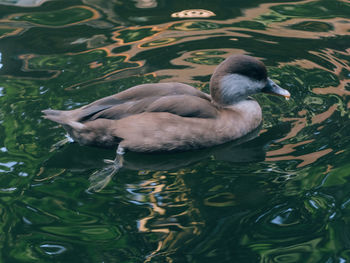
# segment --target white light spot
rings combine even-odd
[[[7,152],[8,151],[6,147],[1,147],[0,150],[2,152]]]
[[[15,187],[11,187],[9,188],[0,188],[0,192],[13,192],[18,189]]]
[[[13,171],[14,167],[14,166],[18,164],[17,162],[9,162],[5,163],[0,163],[0,167],[2,166],[8,168],[5,170],[0,168],[0,172],[9,172]]]
[[[26,218],[24,217],[22,217],[23,220],[25,224],[32,225],[32,222]]]
[[[45,245],[41,245],[40,248],[42,248],[45,253],[49,255],[54,255],[61,254],[67,250],[66,248],[60,245],[55,245],[47,244],[43,244]]]

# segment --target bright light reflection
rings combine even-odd
[[[214,16],[216,15],[211,11],[202,9],[191,9],[189,10],[185,10],[178,12],[172,14],[171,17],[186,18],[204,18]]]

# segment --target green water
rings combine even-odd
[[[350,3],[346,0],[263,1],[218,1],[112,0],[30,1],[0,0],[0,262],[272,262],[316,262],[339,263],[350,262],[350,54]],[[92,190],[94,173],[110,173],[110,168],[102,160],[114,157],[115,151],[69,144],[59,149],[51,149],[54,144],[65,138],[65,131],[55,124],[41,118],[41,109],[71,109],[142,83],[177,81],[188,83],[208,93],[208,81],[216,65],[232,53],[249,54],[264,60],[272,79],[291,92],[292,100],[264,95],[256,96],[264,111],[264,123],[259,136],[247,142],[229,144],[199,151],[176,154],[151,155],[127,153],[123,169],[106,179],[99,192]],[[205,9],[216,14],[208,18],[170,16],[187,9]]]

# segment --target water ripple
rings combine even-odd
[[[21,1],[12,1],[13,7],[1,3],[0,32],[0,101],[0,186],[1,245],[7,250],[0,260],[5,262],[36,261],[78,262],[82,260],[97,262],[121,261],[150,262],[349,262],[349,193],[350,101],[349,95],[350,61],[349,37],[350,23],[348,0],[310,0],[279,2],[239,1],[234,3],[205,1],[194,7],[160,0],[111,1],[97,0],[83,0],[81,4],[31,1],[31,9],[20,6]],[[110,159],[115,152],[70,144],[50,152],[50,146],[64,137],[64,131],[41,119],[41,110],[47,108],[70,109],[141,83],[177,81],[188,83],[207,92],[210,77],[216,66],[231,53],[252,55],[264,61],[272,78],[291,91],[292,99],[287,102],[275,97],[260,95],[255,97],[263,107],[264,121],[260,136],[238,147],[222,146],[226,150],[211,149],[180,155],[148,156],[134,155],[134,162],[126,160],[125,167],[98,193],[88,192],[88,175],[97,169],[103,169],[102,159]]]
[[[49,255],[56,255],[64,253],[67,249],[64,246],[55,244],[43,244],[39,246],[44,252],[45,253]]]

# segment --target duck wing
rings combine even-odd
[[[117,120],[129,116],[145,112],[167,112],[186,117],[197,116],[197,117],[210,118],[216,116],[216,110],[210,102],[212,98],[207,94],[202,92],[191,86],[180,83],[155,83],[151,84],[144,84],[136,86],[121,92],[98,100],[85,106],[74,110],[66,111],[48,109],[42,111],[44,114],[44,118],[54,121],[61,124],[74,123],[83,123],[99,119],[104,119]]]
[[[192,86],[181,83],[171,82],[173,83],[160,83],[144,84],[133,87],[121,92],[111,96],[109,96],[115,99],[124,101],[131,100],[138,100],[149,97],[158,97],[176,95],[185,95],[196,96],[205,99],[210,100],[210,96],[207,94],[200,91]]]
[[[171,112],[183,116],[190,116],[195,115],[196,112],[202,112],[206,116],[213,116],[213,109],[205,110],[205,107],[200,103],[205,103],[205,105],[209,107],[211,98],[208,94],[202,92],[191,86],[180,83],[159,83],[155,84],[144,84],[136,86],[119,93],[103,98],[81,108],[71,111],[74,121],[82,122],[92,120],[99,118],[114,119],[118,119],[143,112]],[[201,109],[194,108],[191,109],[191,103],[192,103]]]
[[[215,118],[218,112],[216,107],[211,104],[208,100],[196,96],[186,95],[168,95],[170,96],[156,97],[148,97],[138,100],[126,102],[101,111],[89,117],[88,121],[92,121],[98,119],[107,119],[116,120],[145,112],[168,112],[179,116],[186,117],[209,118]]]

